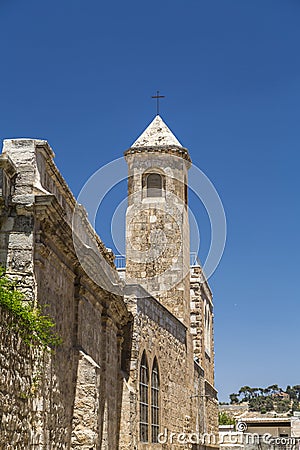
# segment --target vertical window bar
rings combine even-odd
[[[147,360],[144,352],[143,354],[140,369],[140,381],[139,385],[140,403],[140,442],[148,442],[149,428],[149,412],[148,414],[149,406],[149,402],[148,398],[149,394],[149,373]]]
[[[155,359],[153,366],[151,377],[151,437],[152,443],[158,443],[159,425],[159,374],[157,360]]]

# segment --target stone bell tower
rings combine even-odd
[[[142,285],[151,295],[155,297],[175,316],[188,326],[189,322],[189,280],[190,258],[188,209],[187,200],[187,187],[188,171],[191,161],[187,150],[180,143],[158,114],[142,134],[125,153],[125,158],[128,165],[128,206],[126,216],[126,279],[128,283],[136,283]]]

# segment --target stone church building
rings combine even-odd
[[[8,325],[15,319],[0,306],[0,450],[68,450],[116,449],[129,450],[171,449],[216,447],[218,428],[218,406],[214,377],[213,307],[211,291],[199,264],[190,266],[188,199],[187,191],[190,156],[158,114],[143,133],[124,154],[128,167],[128,204],[126,216],[126,266],[122,269],[116,269],[113,252],[107,249],[88,221],[84,208],[79,206],[53,161],[54,154],[46,141],[27,139],[5,140],[0,161],[0,263],[6,267],[7,276],[15,280],[29,302],[40,307],[53,318],[63,342],[52,352],[46,352],[36,346],[28,347]]]

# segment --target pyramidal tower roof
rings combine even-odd
[[[124,152],[125,158],[130,155],[137,154],[153,153],[170,154],[180,157],[190,162],[191,160],[187,149],[182,146],[182,145],[158,114],[156,116],[153,120],[140,136],[132,145],[129,149]]]
[[[130,148],[143,147],[155,147],[157,146],[182,147],[181,143],[178,140],[159,115],[158,114],[140,136],[133,144]]]

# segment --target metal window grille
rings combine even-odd
[[[148,414],[149,406],[149,398],[148,400],[149,392],[149,373],[147,360],[144,352],[143,355],[140,368],[140,381],[139,385],[140,393],[140,442],[148,442],[149,426],[149,412]]]
[[[158,365],[156,359],[155,360],[153,366],[151,377],[151,429],[152,443],[158,443],[159,425],[159,374]]]

